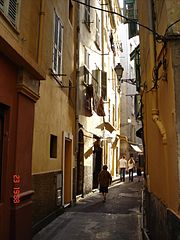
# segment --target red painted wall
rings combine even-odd
[[[25,95],[20,92],[17,92],[16,82],[18,77],[18,69],[7,59],[0,54],[0,102],[8,107],[7,115],[8,119],[6,123],[7,126],[8,140],[5,140],[3,166],[3,196],[2,203],[0,203],[0,234],[3,240],[10,240],[8,239],[18,240],[31,239],[31,230],[32,226],[31,219],[31,197],[32,193],[31,188],[31,172],[32,150],[33,133],[34,113],[34,102]],[[20,195],[20,203],[13,203],[13,193],[14,187],[19,187]],[[13,183],[13,175],[20,175],[20,183]]]
[[[0,236],[3,236],[2,239],[9,239],[10,227],[10,197],[12,193],[12,173],[15,161],[15,151],[16,117],[16,104],[17,106],[16,88],[17,70],[11,62],[6,59],[0,54],[0,103],[4,104],[8,107],[7,111],[6,128],[6,135],[4,138],[3,166],[2,187],[2,200],[0,204]]]

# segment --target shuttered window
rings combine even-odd
[[[101,74],[101,95],[104,101],[108,100],[107,99],[107,72],[102,71]]]
[[[85,23],[89,30],[90,30],[90,0],[85,0],[85,5],[86,3],[85,7],[84,18]]]
[[[130,21],[126,21],[127,24],[128,22],[129,28],[128,26],[129,34],[129,39],[137,35],[138,33],[138,26],[136,22],[137,18],[137,9],[136,0],[124,0],[124,13],[126,17],[130,19],[134,19],[135,22]]]
[[[0,0],[0,9],[3,10],[4,6],[4,0]]]
[[[9,20],[14,26],[17,26],[18,13],[19,7],[19,0],[0,0],[0,11],[4,12],[3,13]]]
[[[61,74],[62,72],[62,55],[63,37],[63,26],[60,19],[55,12],[55,16],[54,33],[54,39],[53,56],[53,72],[56,74]]]
[[[95,42],[98,49],[100,49],[100,22],[97,12],[96,15],[96,29]]]

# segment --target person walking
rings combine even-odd
[[[128,165],[129,177],[129,181],[132,181],[133,183],[133,173],[135,165],[135,162],[133,158],[133,155],[131,155],[129,160],[128,161]]]
[[[120,160],[119,160],[120,174],[120,181],[126,182],[125,181],[125,175],[127,168],[127,161],[125,157],[125,156],[124,154]]]
[[[112,178],[111,174],[107,171],[107,167],[108,168],[106,164],[105,166],[104,164],[103,169],[99,174],[98,177],[98,181],[100,185],[100,193],[102,193],[103,198],[103,202],[107,201],[106,200],[106,195],[108,192],[108,188],[109,186],[112,182]]]

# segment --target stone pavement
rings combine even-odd
[[[33,237],[33,240],[94,240],[98,239],[105,240],[142,240],[141,233],[141,198],[142,182],[138,182],[136,176],[133,182],[129,182],[121,183],[118,181],[113,182],[108,193],[106,202],[103,203],[101,194],[96,190],[95,192],[91,193],[77,201],[76,205],[66,209],[64,213],[58,217],[52,222]]]

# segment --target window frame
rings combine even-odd
[[[60,18],[56,12],[54,12],[54,31],[53,48],[53,52],[52,67],[53,73],[58,75],[62,74],[62,67],[63,49],[63,31],[64,29],[63,24]]]

